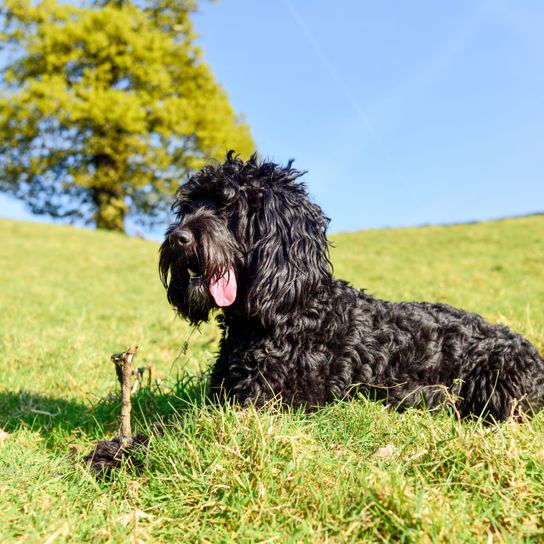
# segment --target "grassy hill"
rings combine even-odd
[[[435,416],[415,411],[397,414],[362,399],[329,407],[315,414],[243,411],[203,405],[199,398],[205,380],[201,376],[213,361],[217,335],[213,324],[192,332],[169,308],[157,275],[157,244],[109,233],[2,220],[0,227],[0,430],[0,541],[46,542],[225,542],[343,542],[348,541],[463,542],[502,542],[541,541],[544,537],[544,415],[522,425],[510,422],[488,429],[476,422],[459,424],[448,413]],[[386,300],[439,300],[474,311],[526,334],[543,351],[544,342],[544,215],[468,225],[378,230],[332,236],[334,273]],[[151,392],[145,389],[135,396],[137,426],[145,429],[159,418],[173,422],[162,436],[154,437],[144,471],[121,470],[110,482],[97,482],[78,462],[97,440],[116,434],[119,407],[109,355],[136,343],[141,347],[138,363],[152,363],[161,384]]]

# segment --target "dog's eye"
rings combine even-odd
[[[176,217],[179,223],[180,222],[181,222],[187,214],[187,209],[185,208],[178,208],[178,210],[176,210]]]
[[[179,206],[176,212],[179,223],[180,222],[190,217],[204,213],[209,213],[217,214],[220,209],[219,203],[209,200],[205,200],[195,199],[190,202],[185,203]]]
[[[194,204],[195,209],[198,208],[203,208],[210,211],[215,212],[219,209],[219,206],[217,202],[216,202],[208,200],[204,201],[199,201],[195,203]]]

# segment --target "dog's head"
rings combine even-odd
[[[179,188],[173,206],[176,220],[168,229],[160,251],[159,271],[169,300],[179,313],[194,325],[207,320],[211,309],[219,307],[238,315],[257,318],[265,325],[276,322],[314,295],[320,284],[331,276],[326,229],[328,221],[318,206],[310,202],[304,185],[296,179],[304,173],[291,168],[291,162],[285,167],[269,162],[261,162],[255,154],[247,161],[242,161],[230,151],[224,164],[206,166]]]

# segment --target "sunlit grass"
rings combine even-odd
[[[193,332],[173,314],[166,301],[156,270],[158,244],[108,233],[0,220],[0,474],[0,540],[34,542],[226,542],[345,542],[354,541],[383,542],[535,542],[544,539],[544,416],[522,424],[510,422],[488,429],[476,422],[460,424],[447,412],[437,416],[415,411],[399,414],[361,399],[328,407],[314,414],[278,410],[274,405],[260,412],[210,406],[202,402],[206,372],[213,360],[218,335],[213,323]],[[544,216],[469,225],[371,231],[333,236],[335,274],[388,300],[439,300],[477,312],[526,334],[542,351],[544,342]],[[80,465],[80,458],[99,439],[116,434],[119,403],[110,355],[136,342],[140,347],[137,363],[151,363],[162,384],[151,392],[144,388],[134,399],[135,427],[151,434],[158,420],[165,432],[154,436],[142,471],[123,468],[108,482],[97,481]]]

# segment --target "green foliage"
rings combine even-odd
[[[209,158],[221,158],[231,147],[247,157],[255,148],[248,127],[235,114],[224,91],[215,81],[208,66],[202,60],[202,51],[196,44],[189,14],[196,3],[170,0],[148,0],[140,2],[106,0],[88,6],[52,0],[7,0],[2,9],[3,28],[1,37],[12,59],[3,71],[4,92],[0,99],[0,190],[7,191],[26,201],[32,212],[59,217],[93,218],[98,227],[123,231],[124,216],[129,212],[142,222],[151,221],[161,213],[186,174],[199,167]]]
[[[0,220],[0,362],[0,542],[312,542],[541,542],[544,536],[544,412],[526,423],[508,422],[487,429],[477,422],[458,423],[452,415],[410,411],[400,414],[361,399],[335,404],[312,414],[206,406],[202,399],[207,369],[214,359],[218,330],[213,323],[191,333],[185,322],[174,318],[157,275],[157,244],[112,233]],[[483,313],[488,319],[511,325],[544,350],[544,244],[544,215],[471,225],[367,231],[333,236],[335,274],[390,300],[438,300]],[[153,421],[165,421],[164,434],[154,437],[142,471],[136,472],[125,466],[110,482],[98,482],[79,465],[82,455],[90,451],[98,439],[111,438],[117,431],[119,405],[118,388],[109,355],[134,343],[141,347],[135,363],[152,365],[161,385],[134,395],[136,428],[150,433]]]

